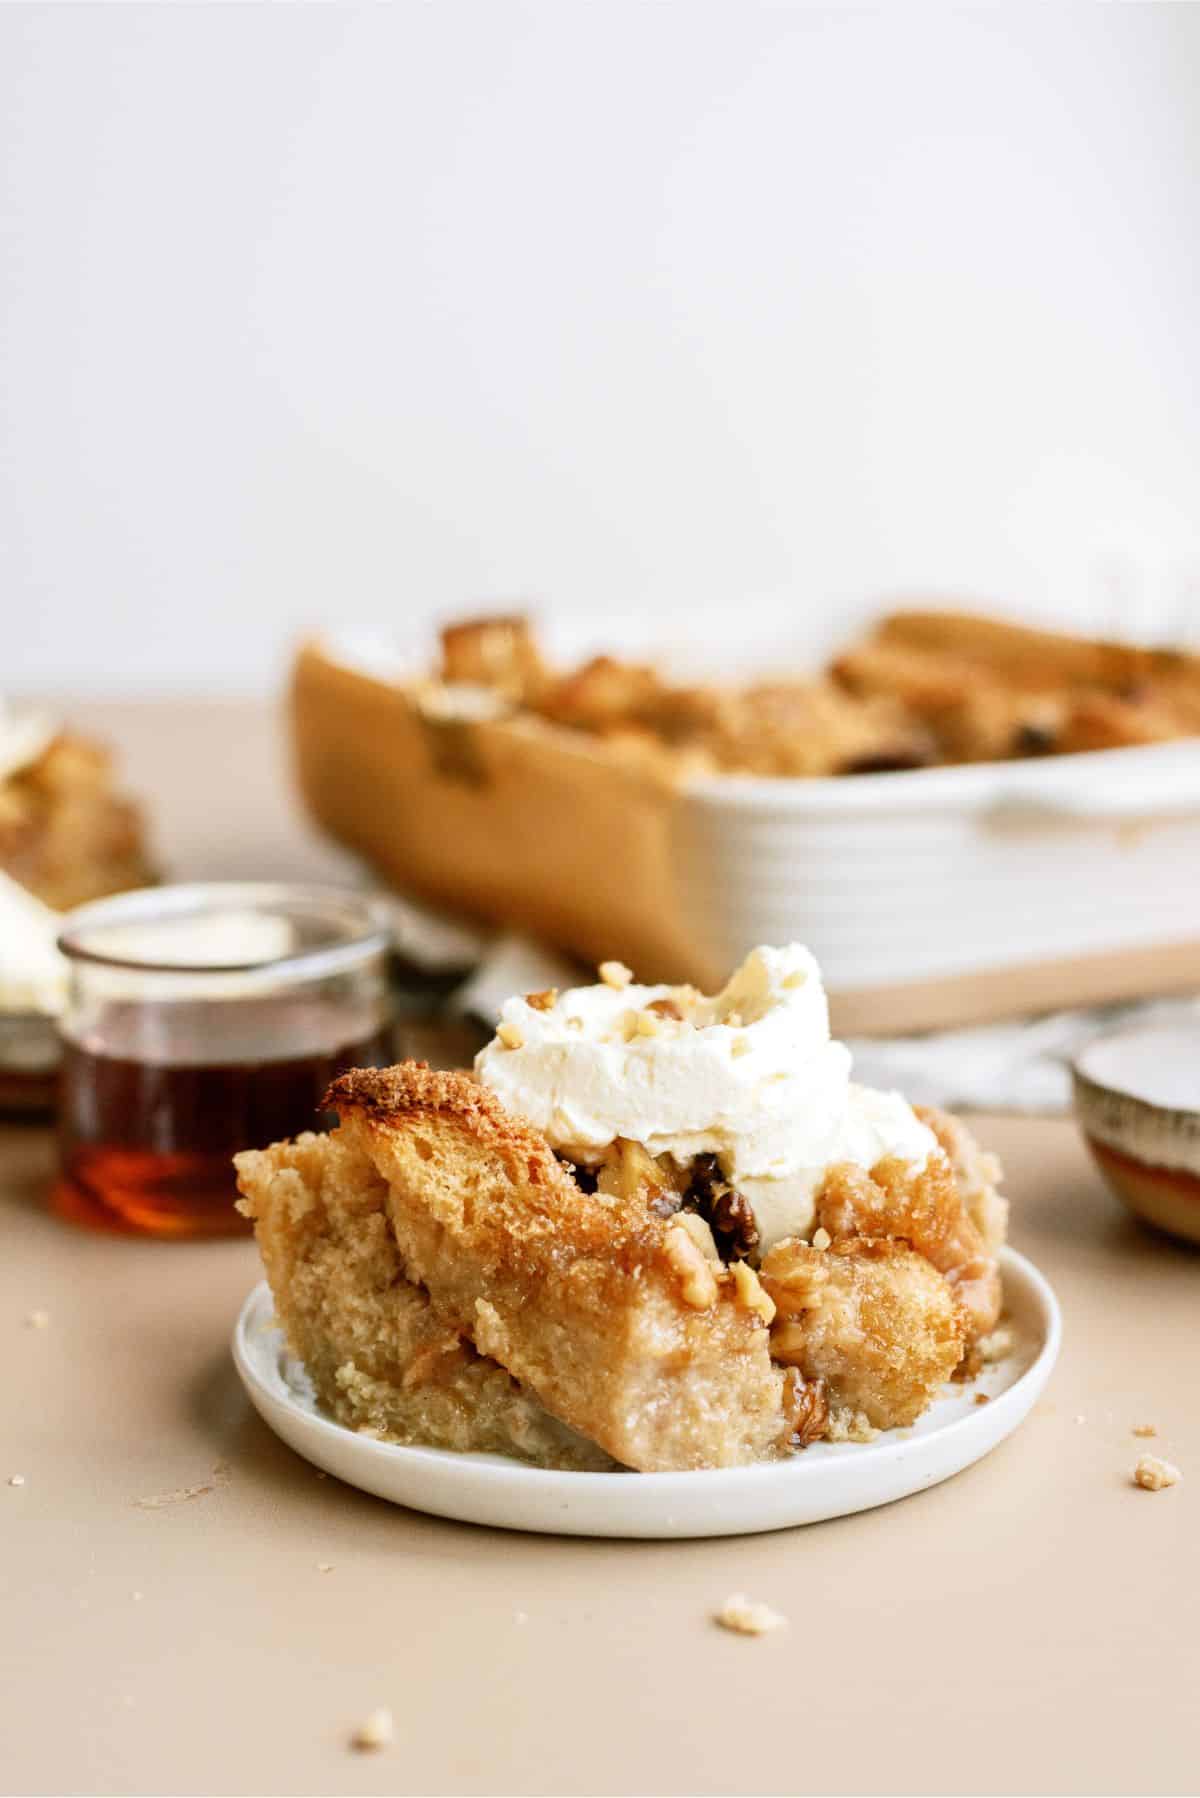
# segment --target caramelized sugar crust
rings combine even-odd
[[[880,1161],[870,1172],[849,1163],[830,1168],[816,1197],[815,1220],[836,1242],[853,1238],[884,1239],[908,1245],[944,1275],[963,1314],[968,1343],[976,1341],[995,1327],[1002,1305],[1001,1280],[992,1247],[972,1216],[970,1206],[947,1155],[934,1153],[920,1171],[892,1157]],[[982,1193],[977,1198],[978,1209],[986,1203]]]
[[[965,1321],[948,1282],[923,1255],[892,1240],[860,1237],[837,1241],[823,1251],[792,1238],[775,1245],[763,1261],[762,1282],[777,1308],[771,1331],[772,1353],[778,1361],[797,1367],[806,1381],[824,1381],[832,1402],[844,1413],[861,1414],[874,1430],[914,1423],[958,1365],[965,1347]]]
[[[658,1217],[635,1197],[581,1190],[543,1138],[467,1077],[409,1063],[391,1069],[354,1071],[335,1082],[326,1100],[342,1117],[342,1134],[387,1183],[387,1205],[400,1256],[411,1277],[426,1287],[440,1315],[506,1368],[555,1415],[627,1465],[644,1471],[740,1465],[784,1452],[783,1374],[771,1363],[765,1319],[727,1270],[705,1252],[703,1221]]]
[[[602,1469],[613,1467],[609,1456],[556,1420],[496,1362],[477,1352],[472,1343],[435,1310],[426,1291],[406,1278],[387,1214],[387,1185],[367,1157],[339,1132],[329,1136],[306,1135],[263,1151],[246,1151],[236,1157],[241,1212],[252,1218],[278,1316],[293,1352],[304,1363],[322,1405],[344,1425],[388,1441],[508,1454],[547,1468]]]

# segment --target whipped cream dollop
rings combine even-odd
[[[850,1050],[830,1036],[827,1002],[818,965],[807,948],[755,948],[720,993],[707,997],[688,987],[621,985],[618,974],[595,986],[507,1000],[496,1036],[476,1057],[476,1074],[510,1110],[527,1118],[562,1154],[584,1165],[596,1162],[619,1136],[685,1165],[700,1153],[715,1153],[724,1176],[753,1205],[764,1250],[783,1237],[811,1232],[815,1193],[828,1166],[847,1161],[866,1168],[891,1155],[919,1168],[937,1143],[902,1096],[852,1084]]]

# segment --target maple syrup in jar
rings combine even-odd
[[[59,1119],[61,1173],[52,1197],[56,1210],[78,1222],[166,1236],[232,1235],[248,1228],[235,1209],[234,1152],[328,1126],[321,1100],[332,1078],[351,1066],[384,1065],[391,1060],[386,968],[388,937],[368,899],[334,890],[237,883],[168,888],[120,896],[76,911],[59,940],[71,970],[68,1001],[61,1025],[63,1051]]]

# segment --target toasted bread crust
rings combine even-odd
[[[543,1137],[467,1076],[410,1063],[382,1071],[356,1071],[334,1082],[326,1101],[342,1118],[342,1131],[387,1182],[390,1219],[407,1272],[427,1289],[445,1318],[536,1395],[549,1411],[627,1465],[645,1470],[740,1464],[783,1451],[782,1375],[770,1362],[768,1334],[760,1316],[738,1302],[732,1277],[713,1278],[710,1301],[698,1304],[670,1224],[634,1202],[581,1190]]]

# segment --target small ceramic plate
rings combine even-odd
[[[701,1472],[637,1474],[545,1471],[497,1456],[393,1445],[357,1434],[325,1416],[315,1402],[304,1370],[288,1353],[273,1320],[271,1293],[265,1282],[256,1287],[243,1306],[232,1341],[235,1363],[252,1403],[278,1436],[316,1466],[372,1494],[431,1514],[496,1527],[555,1534],[639,1538],[683,1538],[757,1533],[828,1519],[891,1502],[938,1483],[979,1460],[1020,1425],[1044,1388],[1058,1354],[1061,1331],[1059,1307],[1049,1284],[1030,1262],[1009,1249],[1001,1252],[1007,1317],[1014,1330],[1014,1350],[971,1383],[949,1386],[912,1429],[885,1432],[869,1444],[816,1444],[786,1462]]]

